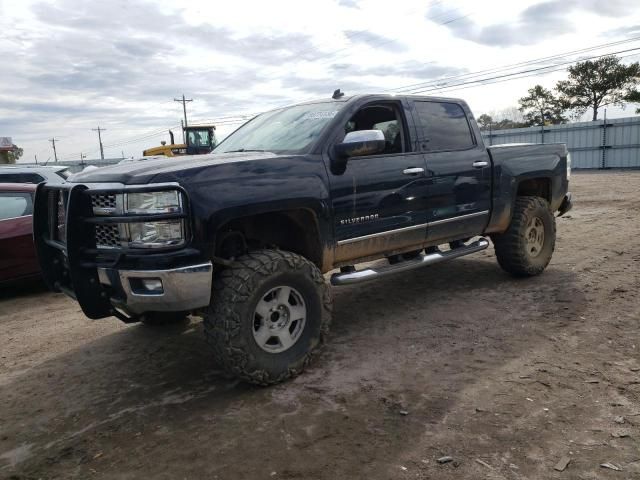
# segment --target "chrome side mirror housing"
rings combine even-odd
[[[379,130],[361,130],[347,133],[344,139],[341,143],[335,145],[333,151],[331,169],[334,174],[340,174],[345,171],[347,162],[350,157],[362,156],[378,154],[384,151],[386,144],[385,138],[383,132]]]

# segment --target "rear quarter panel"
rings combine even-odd
[[[519,184],[524,181],[530,179],[542,178],[550,180],[550,202],[551,210],[556,212],[568,190],[568,181],[566,176],[567,154],[567,147],[563,144],[538,144],[519,145],[515,144],[487,147],[492,160],[494,172],[493,199],[493,205],[491,218],[486,233],[502,232],[508,228],[511,218]]]

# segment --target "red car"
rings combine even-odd
[[[0,283],[40,276],[40,271],[32,235],[32,224],[33,200],[37,184],[22,184],[0,183]]]

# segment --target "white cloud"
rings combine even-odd
[[[184,93],[195,101],[188,106],[191,122],[203,122],[248,113],[319,96],[328,96],[338,86],[348,93],[379,91],[555,54],[636,35],[640,12],[635,1],[613,0],[606,2],[567,0],[486,1],[464,0],[422,2],[418,0],[392,3],[387,0],[255,1],[212,2],[203,0],[183,2],[141,0],[90,2],[79,0],[28,0],[8,3],[0,0],[0,55],[11,67],[0,76],[0,136],[10,136],[25,149],[25,161],[52,155],[47,138],[58,137],[61,157],[77,159],[80,152],[97,155],[97,138],[91,129],[99,125],[108,129],[103,136],[108,156],[141,154],[142,149],[168,139],[168,134],[147,135],[180,124],[181,106],[172,99]],[[466,98],[477,113],[513,106],[529,87],[538,82],[550,88],[563,73],[552,74],[485,86],[470,86],[447,94]],[[237,125],[220,123],[219,133],[225,135]],[[625,47],[640,46],[640,41]]]

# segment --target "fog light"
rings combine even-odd
[[[143,287],[148,291],[156,293],[163,293],[163,286],[162,281],[158,278],[142,278],[141,281]]]

